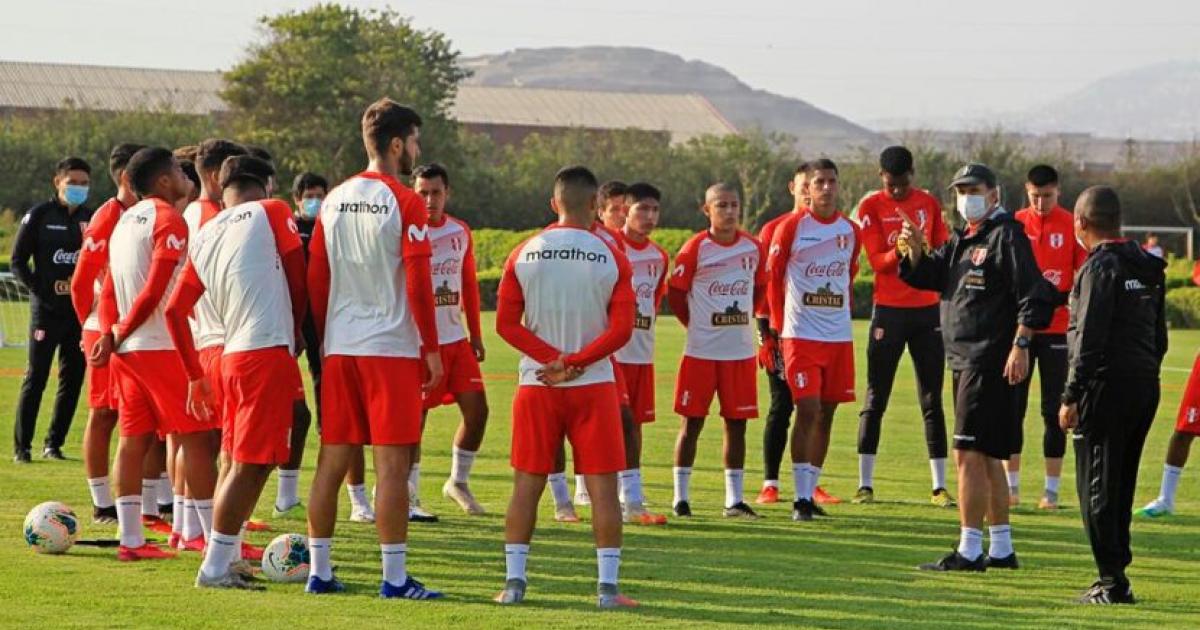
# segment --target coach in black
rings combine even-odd
[[[955,175],[956,207],[968,226],[955,232],[944,246],[928,252],[923,232],[907,216],[898,241],[901,278],[915,288],[941,292],[941,320],[947,363],[952,373],[955,415],[954,446],[957,466],[961,530],[958,548],[936,562],[920,566],[927,571],[982,571],[989,567],[1017,568],[1017,558],[1012,546],[1008,509],[1008,486],[1002,462],[1012,451],[1016,435],[1014,386],[1026,378],[1029,366],[1028,345],[1034,331],[1048,325],[1054,308],[1062,299],[1042,277],[1022,225],[1000,206],[996,176],[982,164],[968,164]],[[989,522],[990,545],[986,557],[982,550],[984,514]]]
[[[12,272],[30,293],[31,313],[27,368],[19,395],[14,432],[14,462],[28,463],[37,416],[55,352],[59,355],[59,381],[51,424],[44,443],[43,458],[63,459],[61,448],[69,430],[82,387],[85,363],[80,346],[81,326],[73,309],[70,293],[70,280],[77,262],[84,229],[93,211],[85,206],[90,184],[90,166],[81,158],[71,157],[58,162],[53,181],[56,191],[55,197],[30,209],[22,219],[16,235],[11,257]]]
[[[1059,413],[1060,427],[1074,431],[1077,485],[1084,525],[1099,572],[1099,579],[1079,600],[1085,604],[1133,604],[1135,599],[1124,569],[1131,563],[1130,532],[1131,511],[1142,450],[1160,399],[1160,363],[1168,347],[1164,312],[1165,292],[1164,261],[1143,251],[1137,243],[1120,238],[1121,213],[1117,194],[1111,188],[1099,186],[1087,189],[1077,200],[1074,212],[1076,236],[1091,253],[1077,274],[1071,294],[1071,312],[1068,330],[1068,378]]]

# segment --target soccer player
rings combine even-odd
[[[832,160],[819,159],[809,163],[808,188],[812,206],[806,211],[792,214],[775,229],[769,248],[769,275],[768,298],[771,329],[778,333],[782,346],[785,375],[797,413],[790,446],[795,486],[793,521],[811,521],[815,515],[827,515],[812,499],[827,455],[834,415],[839,403],[854,401],[854,366],[850,306],[853,280],[857,273],[861,239],[858,226],[838,210],[838,168]]]
[[[1028,349],[1033,332],[1048,325],[1059,297],[1055,289],[1041,278],[1031,247],[1019,223],[1000,204],[996,176],[987,166],[972,163],[959,170],[951,184],[956,192],[956,208],[967,224],[965,231],[956,231],[940,249],[928,250],[925,235],[913,218],[901,214],[904,224],[896,245],[902,257],[899,277],[915,289],[940,291],[942,334],[953,382],[955,411],[954,446],[957,466],[960,537],[958,548],[936,562],[920,565],[923,571],[984,571],[988,568],[1018,568],[1009,522],[1008,487],[1002,463],[1011,453],[1015,440],[1014,387],[1028,376]],[[984,515],[989,523],[990,545],[986,557],[982,550]]]
[[[600,223],[614,233],[620,234],[626,225],[630,206],[627,196],[629,186],[618,180],[610,180],[601,185],[598,195],[600,206],[597,213]]]
[[[149,146],[134,153],[126,167],[129,182],[141,200],[122,214],[109,239],[109,267],[99,305],[100,335],[88,360],[101,367],[111,360],[111,374],[120,410],[120,431],[115,468],[120,543],[118,559],[124,561],[167,558],[173,555],[144,540],[140,520],[141,497],[134,494],[134,488],[140,489],[143,457],[161,435],[169,435],[181,445],[186,486],[193,497],[202,532],[211,530],[212,498],[215,484],[214,455],[210,436],[216,425],[186,412],[187,378],[168,334],[162,306],[185,256],[188,239],[187,227],[173,203],[187,194],[190,185],[169,149]]]
[[[669,262],[667,252],[649,238],[659,221],[661,192],[651,184],[638,182],[626,187],[624,204],[628,209],[622,233],[626,248],[625,252],[630,265],[636,301],[634,328],[630,341],[614,354],[618,370],[623,374],[629,397],[630,423],[622,415],[626,461],[626,468],[619,473],[619,480],[624,522],[648,525],[666,524],[666,516],[649,512],[645,507],[641,468],[642,425],[655,421],[655,373],[654,368],[655,324],[660,304],[666,293],[666,275]]]
[[[679,251],[669,283],[668,300],[675,315],[687,330],[687,340],[676,383],[675,411],[683,417],[675,451],[674,484],[674,512],[679,517],[691,516],[689,485],[698,439],[714,395],[720,399],[720,414],[724,420],[725,518],[759,518],[743,499],[746,420],[757,417],[756,351],[750,315],[766,297],[765,255],[759,242],[740,228],[741,208],[738,193],[730,184],[720,183],[708,187],[702,210],[709,220],[709,228],[693,236]]]
[[[480,324],[480,300],[472,235],[466,223],[448,214],[445,209],[451,194],[448,171],[442,165],[434,163],[418,168],[415,173],[415,192],[423,198],[428,211],[429,238],[432,251],[431,267],[440,351],[446,377],[425,399],[425,413],[438,406],[455,402],[463,416],[454,437],[450,475],[442,487],[443,496],[452,500],[469,515],[483,515],[485,511],[469,488],[469,475],[485,434],[488,410],[480,366],[486,355]],[[420,447],[415,449],[409,478],[412,505],[417,505],[415,490],[418,486]]]
[[[1059,411],[1061,429],[1074,429],[1077,487],[1084,525],[1100,577],[1080,599],[1083,604],[1133,604],[1135,599],[1125,570],[1132,561],[1130,542],[1130,515],[1142,450],[1160,399],[1160,366],[1167,349],[1167,333],[1164,313],[1165,291],[1164,261],[1121,236],[1121,210],[1116,191],[1101,185],[1084,190],[1075,204],[1074,233],[1090,253],[1072,288],[1069,331],[1069,371]]]
[[[1043,450],[1045,461],[1045,481],[1043,494],[1037,505],[1039,509],[1057,509],[1060,479],[1066,447],[1066,437],[1058,422],[1058,408],[1067,374],[1067,340],[1068,309],[1065,304],[1056,309],[1049,328],[1036,332],[1030,344],[1031,376],[1018,386],[1017,415],[1018,438],[1015,450],[1006,465],[1011,505],[1019,504],[1019,481],[1024,419],[1034,363],[1039,371],[1041,393],[1041,411],[1044,425]],[[1023,224],[1043,276],[1065,296],[1070,292],[1076,272],[1087,258],[1087,252],[1074,238],[1072,213],[1059,205],[1059,182],[1057,170],[1041,163],[1029,170],[1025,186],[1030,205],[1016,213],[1015,218]]]
[[[423,600],[442,597],[442,593],[428,589],[407,573],[408,495],[407,479],[413,446],[421,442],[422,392],[430,392],[444,377],[438,346],[426,209],[420,197],[397,180],[398,175],[410,175],[418,157],[421,117],[413,110],[384,97],[368,106],[361,120],[363,142],[369,159],[367,170],[344,181],[327,195],[311,237],[308,282],[312,313],[323,346],[322,405],[323,409],[322,442],[308,506],[311,567],[306,592],[316,594],[339,592],[345,588],[332,571],[331,544],[337,512],[337,494],[357,449],[372,444],[378,481],[376,526],[382,555],[381,597]],[[421,389],[396,385],[421,383]]]
[[[72,305],[69,286],[83,240],[83,232],[94,211],[85,205],[90,187],[90,166],[79,157],[68,157],[57,164],[53,179],[56,194],[53,198],[30,209],[23,216],[14,239],[11,260],[13,274],[29,292],[31,313],[27,368],[19,394],[14,427],[14,463],[29,463],[36,420],[54,356],[58,353],[59,379],[51,424],[45,439],[42,455],[45,459],[63,460],[62,447],[71,425],[83,383],[85,360],[80,349],[81,328]]]
[[[210,295],[224,332],[221,358],[227,432],[232,464],[216,498],[212,535],[207,541],[205,558],[195,581],[197,587],[250,589],[257,588],[229,568],[238,558],[243,523],[248,519],[273,466],[288,461],[292,406],[302,385],[293,352],[306,309],[304,258],[298,232],[286,202],[266,198],[267,183],[274,171],[268,163],[251,156],[229,157],[218,170],[225,209],[193,234],[187,262],[165,310],[169,331],[189,376],[188,407],[198,417],[212,416],[216,402],[213,387],[199,361],[187,317],[204,293]]]
[[[498,295],[497,333],[521,353],[519,384],[513,407],[511,462],[515,472],[513,495],[506,516],[505,549],[507,576],[504,589],[494,599],[503,605],[522,602],[527,588],[526,561],[536,520],[537,505],[565,437],[571,444],[576,470],[584,475],[591,502],[599,573],[598,604],[601,608],[632,607],[638,603],[620,594],[617,586],[622,538],[622,524],[616,474],[626,466],[612,360],[608,357],[628,342],[632,334],[635,304],[630,268],[623,254],[594,233],[597,180],[588,169],[579,166],[563,168],[556,174],[552,203],[560,221],[519,245],[507,259]]]
[[[763,428],[764,479],[762,488],[756,500],[757,504],[773,504],[778,502],[779,488],[779,471],[784,451],[788,445],[788,431],[794,408],[791,391],[783,375],[784,362],[778,338],[769,323],[769,313],[765,306],[755,314],[760,343],[758,363],[767,376],[770,396],[770,402]],[[800,164],[788,184],[788,189],[793,198],[793,208],[791,213],[785,213],[768,221],[761,229],[758,238],[760,244],[769,245],[777,226],[792,214],[805,211],[811,203],[807,187],[808,166],[807,162]],[[818,485],[817,494],[820,503],[823,491]]]
[[[860,504],[874,502],[874,471],[883,417],[886,411],[900,359],[907,345],[915,373],[932,479],[931,504],[941,507],[955,507],[954,501],[946,489],[947,438],[942,401],[944,374],[944,351],[939,319],[939,297],[936,292],[913,289],[899,278],[896,240],[903,225],[902,212],[913,219],[933,249],[947,242],[948,235],[939,200],[927,192],[913,186],[913,156],[905,146],[891,146],[880,154],[880,174],[882,189],[866,196],[859,204],[858,218],[862,228],[863,245],[874,274],[874,305],[867,350],[867,389],[859,421],[859,487],[852,502]]]

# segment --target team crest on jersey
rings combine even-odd
[[[724,312],[712,314],[712,325],[716,327],[722,327],[744,325],[749,325],[749,312],[739,309],[739,301],[734,301]]]
[[[840,250],[844,250],[848,247],[849,243],[849,237],[844,234],[838,234],[836,237],[836,242],[837,246]]]
[[[1188,407],[1186,419],[1186,423],[1190,425],[1196,423],[1197,420],[1200,419],[1200,410],[1196,407]]]
[[[451,306],[454,307],[458,306],[460,302],[460,293],[451,289],[448,280],[436,288],[434,293],[435,301],[435,307]]]
[[[1055,269],[1048,269],[1043,272],[1043,276],[1046,280],[1055,285],[1059,285],[1062,279],[1062,271]]]
[[[459,237],[454,237],[450,239],[450,247],[452,251],[458,252],[463,249],[463,240]]]
[[[806,388],[808,381],[807,376],[805,372],[801,371],[796,374],[796,387],[802,390]]]
[[[1052,233],[1049,237],[1049,242],[1052,248],[1058,249],[1062,247],[1064,243],[1064,235],[1061,233]]]
[[[978,266],[983,264],[986,259],[988,251],[986,247],[976,247],[971,254],[971,260],[972,264]]]
[[[757,261],[755,257],[750,256],[746,256],[741,258],[741,266],[743,270],[749,271],[753,271],[757,266]]]
[[[919,209],[917,212],[917,218],[919,227],[925,228],[927,215],[925,209]]]

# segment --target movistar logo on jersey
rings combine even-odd
[[[418,226],[414,224],[410,224],[407,229],[407,235],[410,241],[415,242],[426,240],[428,235],[428,226]]]
[[[606,264],[609,260],[608,254],[588,251],[578,248],[561,248],[545,247],[545,248],[526,252],[525,257],[526,262],[547,261],[582,261],[592,263]]]
[[[172,234],[168,234],[166,240],[166,246],[171,249],[179,250],[183,250],[187,240],[186,237],[182,238],[177,237]]]
[[[390,212],[390,206],[383,204],[375,204],[360,201],[358,202],[343,202],[338,205],[337,212],[357,214],[361,213],[370,214],[386,214]]]

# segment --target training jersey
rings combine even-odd
[[[770,259],[768,263],[773,291],[777,297],[783,289],[782,320],[778,322],[780,337],[786,339],[801,339],[825,342],[852,342],[851,316],[850,312],[853,278],[857,273],[861,239],[858,226],[839,212],[826,219],[807,211],[791,216],[776,228],[770,248]]]
[[[1025,233],[1029,238],[1037,264],[1043,275],[1061,294],[1071,292],[1076,272],[1087,258],[1088,253],[1075,238],[1073,213],[1057,205],[1045,216],[1032,208],[1025,208],[1016,212],[1015,217],[1024,227]],[[1047,334],[1066,334],[1069,321],[1068,308],[1065,304],[1056,308],[1049,327],[1037,332]]]
[[[684,355],[696,358],[714,360],[742,360],[755,356],[754,332],[750,319],[756,297],[755,290],[766,285],[765,256],[761,244],[747,233],[739,231],[734,242],[729,244],[717,243],[706,230],[695,235],[685,243],[676,257],[668,287],[687,292],[689,319]]]
[[[507,259],[498,294],[499,301],[523,302],[525,327],[539,338],[565,354],[577,353],[603,334],[609,325],[608,311],[611,304],[634,304],[630,265],[616,248],[592,231],[554,224],[518,246]],[[613,361],[605,359],[590,364],[579,378],[556,385],[560,387],[573,387],[614,381]],[[536,374],[543,364],[523,354],[519,363],[519,385],[542,386]]]
[[[862,244],[874,273],[873,302],[882,306],[905,308],[917,308],[938,305],[940,298],[937,292],[914,289],[899,278],[899,255],[896,249],[897,238],[903,226],[902,211],[920,227],[929,246],[936,249],[948,240],[949,235],[939,200],[925,190],[913,189],[902,201],[894,199],[884,191],[876,191],[863,198],[858,207],[857,216],[861,229]]]
[[[473,241],[470,230],[466,223],[446,214],[441,225],[429,224],[429,240],[432,253],[431,267],[438,340],[440,346],[457,342],[467,337],[463,324],[464,291],[478,291],[478,287],[463,287],[463,271],[467,264],[474,266]]]
[[[657,318],[658,307],[666,291],[665,279],[669,257],[664,249],[651,240],[639,245],[623,237],[626,246],[625,253],[631,269],[632,284],[636,301],[636,311],[632,336],[629,342],[613,355],[617,363],[646,365],[653,364],[655,343],[654,325]]]
[[[212,301],[212,297],[206,293],[194,305],[189,321],[196,349],[201,349],[223,345],[225,337],[225,331],[218,311]],[[184,210],[183,217],[188,227],[189,234],[194,235],[210,220],[221,212],[221,206],[216,202],[204,199],[198,199],[189,204]],[[195,247],[194,237],[189,247]]]
[[[106,277],[109,260],[109,240],[118,221],[127,208],[114,196],[100,206],[93,215],[85,231],[77,268],[94,265],[100,268],[93,285],[93,299],[92,306],[82,326],[84,331],[100,332],[98,312],[99,297]]]
[[[391,176],[369,171],[351,177],[333,189],[323,202],[313,237],[322,241],[328,259],[330,282],[323,349],[327,355],[419,358],[421,340],[406,292],[405,260],[431,256],[426,205],[418,195]]]
[[[302,246],[289,206],[281,200],[268,199],[240,204],[218,214],[192,235],[188,256],[189,264],[183,272],[181,281],[204,291],[224,331],[224,354],[281,346],[295,347],[292,304],[281,258]]]
[[[147,283],[153,260],[168,260],[175,263],[174,272],[165,292],[150,316],[121,343],[118,353],[155,350],[173,350],[174,346],[166,325],[164,311],[166,299],[170,296],[185,258],[188,241],[187,225],[173,205],[158,197],[150,197],[143,200],[123,212],[109,239],[109,274],[112,280],[119,318],[124,318]]]

